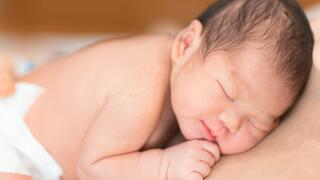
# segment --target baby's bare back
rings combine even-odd
[[[39,68],[28,76],[21,78],[22,81],[26,81],[38,84],[44,87],[46,91],[36,102],[26,117],[26,123],[34,135],[47,149],[60,164],[64,170],[64,179],[76,179],[76,163],[82,141],[85,136],[88,129],[93,122],[106,101],[121,90],[133,87],[138,87],[137,84],[142,87],[144,83],[151,82],[157,82],[158,88],[162,86],[167,86],[169,82],[169,67],[170,38],[165,37],[143,36],[137,36],[139,37],[115,39],[96,44],[71,55]]]

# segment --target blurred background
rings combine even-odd
[[[111,0],[0,0],[0,30],[1,34],[0,42],[2,47],[14,47],[16,51],[33,59],[46,59],[68,53],[85,45],[107,37],[129,33],[154,32],[161,32],[173,34],[188,23],[192,19],[201,13],[213,0]],[[316,16],[320,17],[320,0],[299,0],[300,3],[307,12],[310,19]]]
[[[42,32],[86,33],[126,32],[139,32],[158,24],[165,23],[170,23],[180,25],[184,25],[206,8],[211,3],[215,0],[0,0],[1,11],[4,18],[2,22],[6,21],[5,26],[1,29],[21,31]],[[307,9],[317,4],[320,0],[299,0],[300,4]]]

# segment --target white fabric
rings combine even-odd
[[[16,85],[16,91],[12,96],[5,98],[0,98],[0,172],[22,174],[31,176],[33,180],[59,180],[63,173],[62,169],[59,165],[40,143],[33,136],[23,120],[26,113],[38,97],[38,96],[45,91],[40,87],[29,83],[18,82]]]

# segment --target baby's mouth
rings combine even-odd
[[[203,128],[205,139],[207,139],[207,140],[215,142],[216,140],[216,139],[211,129],[206,125],[205,121],[201,120],[200,121],[201,123]]]
[[[220,123],[216,123],[216,127],[210,127],[204,120],[200,119],[200,121],[203,127],[203,131],[205,135],[204,135],[207,140],[217,142],[217,140],[223,138],[226,134],[226,129],[224,125]]]

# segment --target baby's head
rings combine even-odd
[[[173,63],[171,78],[171,93],[172,105],[182,132],[187,139],[205,139],[216,142],[223,154],[231,154],[246,151],[258,143],[277,126],[280,118],[294,103],[301,92],[307,81],[312,64],[313,37],[310,27],[303,11],[295,1],[291,0],[220,0],[211,6],[198,18],[178,34],[173,44],[171,56]]]

